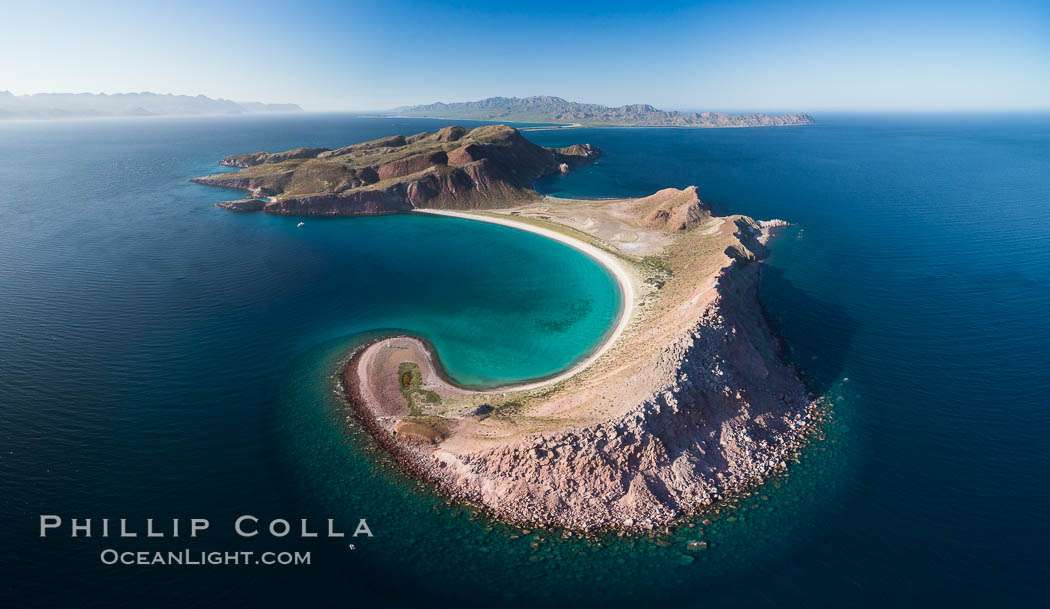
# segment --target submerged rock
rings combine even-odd
[[[240,199],[216,203],[216,206],[232,211],[258,211],[264,208],[266,201],[259,199]]]

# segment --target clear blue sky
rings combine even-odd
[[[735,110],[965,110],[1050,109],[1050,1],[904,2],[739,1],[735,2],[477,2],[269,2],[159,2],[143,1],[6,3],[0,18],[0,87],[16,93],[156,91],[260,101],[299,103],[308,109],[374,110],[406,104],[543,94],[605,104],[650,103],[664,108]]]

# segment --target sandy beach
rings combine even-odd
[[[592,364],[607,352],[624,331],[634,312],[635,305],[637,277],[633,276],[620,260],[609,253],[590,244],[557,231],[515,220],[511,217],[499,217],[446,210],[434,210],[420,209],[416,212],[466,219],[490,223],[530,232],[565,244],[584,253],[606,268],[617,281],[621,294],[621,310],[616,324],[604,342],[591,354],[565,372],[542,380],[479,391],[481,393],[500,393],[510,390],[528,390],[554,384],[572,377]]]

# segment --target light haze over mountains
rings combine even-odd
[[[152,93],[148,92],[108,94],[80,93],[41,93],[29,95],[15,95],[8,91],[0,91],[0,119],[39,119],[109,117],[210,115],[219,114],[231,115],[262,112],[295,112],[303,110],[297,105],[289,103],[271,104],[256,102],[236,102],[225,99],[215,99],[202,95],[195,96]]]
[[[771,115],[762,113],[742,114],[731,114],[711,112],[686,112],[661,110],[648,104],[635,104],[613,107],[597,104],[575,102],[552,96],[531,96],[523,98],[494,97],[472,102],[438,103],[397,108],[394,112],[403,116],[519,122],[565,122],[586,125],[702,127],[754,127],[804,125],[813,123],[812,117],[804,113]]]

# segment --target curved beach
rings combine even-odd
[[[551,229],[514,220],[509,217],[498,217],[445,210],[418,209],[418,213],[446,216],[495,224],[529,232],[563,243],[583,253],[605,267],[617,281],[621,294],[621,305],[616,325],[597,349],[567,370],[550,377],[523,383],[517,383],[495,388],[474,390],[479,393],[500,393],[510,390],[528,390],[554,384],[569,378],[587,368],[607,352],[624,331],[634,311],[636,290],[634,285],[637,280],[617,258],[606,251],[588,243]]]

